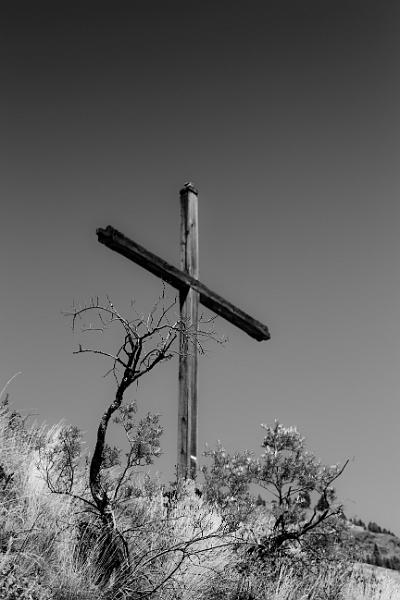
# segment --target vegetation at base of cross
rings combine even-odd
[[[265,427],[260,456],[246,450],[230,454],[220,445],[205,452],[209,462],[196,482],[178,479],[167,485],[145,471],[160,455],[162,429],[157,415],[140,415],[136,401],[127,401],[124,394],[130,385],[171,355],[175,334],[184,324],[164,322],[168,310],[155,308],[146,319],[140,315],[130,320],[123,318],[110,301],[105,306],[96,301],[86,307],[74,309],[71,314],[74,324],[83,316],[94,314],[98,323],[83,324],[84,333],[103,333],[116,325],[122,328],[123,338],[113,353],[101,347],[79,349],[77,353],[93,352],[113,361],[109,372],[115,379],[115,394],[100,418],[93,452],[85,451],[81,432],[76,426],[60,425],[50,428],[29,423],[29,419],[10,408],[7,396],[0,407],[0,600],[130,600],[150,598],[166,600],[221,600],[259,600],[272,597],[276,600],[346,600],[361,597],[373,600],[395,600],[396,585],[387,585],[374,574],[365,577],[356,562],[359,556],[333,485],[346,465],[325,466],[309,451],[297,430],[278,423]],[[109,445],[106,440],[111,423],[122,429],[126,449]]]
[[[0,598],[28,600],[76,600],[154,598],[167,600],[199,598],[206,600],[225,598],[232,600],[275,598],[279,600],[296,600],[304,598],[339,600],[359,597],[348,595],[350,590],[361,590],[364,598],[389,600],[388,590],[395,590],[394,584],[385,583],[374,575],[365,578],[353,564],[353,559],[340,543],[346,536],[346,527],[340,512],[328,518],[332,521],[317,526],[314,534],[307,532],[276,547],[278,514],[267,498],[246,489],[242,479],[237,485],[237,503],[224,487],[227,481],[235,482],[242,462],[233,460],[229,478],[223,478],[222,490],[217,477],[202,483],[182,480],[166,485],[140,470],[132,468],[112,509],[117,529],[124,538],[130,557],[130,568],[121,568],[117,560],[110,574],[110,557],[104,553],[104,522],[92,500],[88,483],[90,457],[82,450],[81,435],[77,428],[63,425],[50,428],[31,424],[4,401],[0,409],[0,445],[1,453],[0,496],[1,517],[0,522]],[[111,496],[121,478],[122,451],[108,446],[102,466],[102,484]],[[308,522],[315,509],[317,515],[326,512],[313,497],[323,484],[319,478],[314,490],[308,489],[311,500],[284,517],[285,527],[298,533],[304,530],[292,515]],[[132,436],[138,431],[142,439],[153,439],[154,423],[152,418],[141,419],[135,411],[127,407]],[[275,425],[269,429],[281,437],[289,432],[291,440],[300,440],[296,431]],[[331,494],[330,513],[339,509]],[[208,474],[214,471],[215,462],[212,456]],[[149,453],[151,442],[142,448]],[[318,474],[327,472],[319,465]],[[73,470],[74,475],[72,487],[70,477]],[[313,552],[314,542],[319,552]]]
[[[256,536],[247,551],[265,562],[277,557],[299,553],[309,564],[315,561],[328,560],[340,552],[347,529],[342,507],[337,501],[333,484],[343,471],[346,465],[323,466],[312,453],[306,450],[304,439],[294,427],[286,428],[276,420],[274,426],[262,426],[265,432],[261,455],[257,458],[249,450],[229,455],[220,443],[217,448],[206,452],[212,461],[211,467],[204,467],[206,499],[222,507],[228,527],[234,530],[258,504],[260,511],[268,514],[268,524],[260,536]],[[256,500],[250,493],[251,483],[261,488],[268,499],[268,512],[260,502],[260,494]]]

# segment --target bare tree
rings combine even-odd
[[[204,352],[202,340],[214,336],[208,320],[200,319],[205,328],[196,330],[180,320],[172,318],[177,300],[167,302],[164,290],[151,310],[146,316],[137,313],[132,302],[132,319],[123,316],[108,297],[104,303],[97,298],[84,306],[75,306],[65,315],[72,320],[73,331],[79,330],[85,337],[96,336],[95,345],[79,345],[74,354],[90,353],[107,358],[112,364],[104,375],[114,377],[115,391],[112,399],[100,418],[94,450],[88,465],[88,488],[86,492],[77,493],[74,487],[81,457],[79,430],[73,427],[63,428],[60,432],[58,443],[46,451],[46,460],[41,463],[48,487],[54,493],[68,494],[72,498],[83,501],[88,511],[98,515],[102,524],[101,549],[99,558],[104,580],[108,580],[113,571],[130,568],[128,543],[118,528],[115,509],[129,491],[129,476],[133,468],[145,464],[151,464],[154,458],[160,454],[160,437],[162,433],[158,415],[149,414],[137,423],[134,418],[136,411],[136,402],[126,403],[124,399],[127,390],[141,378],[149,373],[158,365],[172,358],[177,353],[175,341],[180,333],[188,337],[195,336],[200,352]],[[129,445],[126,460],[117,477],[107,477],[107,469],[120,464],[120,450],[110,447],[106,442],[107,431],[111,420],[122,425]],[[116,330],[117,339],[116,348],[113,353],[101,346],[101,338],[107,331]]]

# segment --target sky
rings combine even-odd
[[[223,346],[209,342],[199,365],[199,448],[221,441],[229,450],[259,449],[263,437],[260,423],[298,426],[310,449],[327,464],[350,462],[336,486],[347,515],[373,521],[400,534],[399,421],[400,359],[399,203],[400,3],[363,0],[215,2],[171,2],[130,2],[9,3],[0,13],[0,147],[2,171],[0,182],[2,232],[0,238],[0,389],[17,372],[7,389],[15,408],[51,425],[60,421],[78,425],[85,433],[88,448],[92,448],[98,420],[113,394],[112,380],[102,378],[110,365],[100,357],[72,355],[81,340],[63,313],[95,296],[109,297],[128,316],[132,297],[139,312],[147,313],[162,290],[159,279],[98,243],[95,228],[111,225],[172,264],[179,265],[179,189],[189,180],[199,189],[200,280],[270,328],[271,341],[257,342],[221,318],[215,324],[218,334],[229,339]],[[177,394],[178,363],[173,360],[161,366],[127,397],[137,400],[141,413],[158,412],[164,427],[163,454],[157,467],[165,480],[171,479],[176,457]]]

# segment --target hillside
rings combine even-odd
[[[391,532],[381,528],[375,524],[370,524],[366,525],[361,521],[349,522],[350,530],[354,537],[361,553],[367,563],[381,567],[400,571],[400,538]]]
[[[191,600],[196,597],[205,600],[263,600],[268,597],[277,600],[297,600],[304,598],[339,600],[397,600],[400,596],[399,582],[390,576],[399,573],[365,565],[354,565],[341,555],[334,536],[329,552],[327,529],[320,528],[321,536],[309,538],[310,544],[297,559],[295,553],[261,553],[276,529],[270,525],[262,505],[248,515],[245,523],[237,512],[236,500],[218,504],[196,490],[194,482],[181,480],[169,488],[149,476],[133,475],[125,485],[122,501],[115,504],[114,514],[120,536],[113,539],[95,511],[87,484],[87,463],[81,457],[76,428],[59,425],[49,429],[35,425],[28,429],[24,418],[4,402],[0,406],[0,600],[128,600],[142,598],[158,600]],[[364,549],[375,548],[377,536],[353,523],[352,530],[361,539]],[[103,488],[109,490],[121,473],[113,466],[104,466]],[[277,428],[269,431],[281,439],[298,439],[296,430]],[[126,557],[123,569],[117,563],[119,547],[112,541],[122,539],[126,542]],[[70,467],[70,479],[65,479],[66,466]],[[70,483],[73,474],[73,492],[64,482]],[[390,543],[381,543],[382,552]],[[237,514],[242,521],[233,520]]]

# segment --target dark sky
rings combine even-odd
[[[328,464],[352,459],[338,487],[348,513],[400,532],[400,490],[398,473],[399,407],[399,248],[399,2],[362,1],[264,2],[119,2],[10,3],[0,11],[0,137],[2,227],[0,261],[2,287],[0,309],[0,388],[17,371],[9,390],[17,408],[38,413],[40,419],[54,424],[62,418],[83,428],[92,444],[98,418],[112,393],[112,385],[101,377],[109,366],[93,357],[73,357],[77,342],[62,311],[95,295],[109,295],[124,312],[134,296],[140,311],[146,312],[161,291],[157,279],[97,243],[95,229],[110,224],[169,261],[179,264],[179,188],[190,179],[199,188],[200,240],[200,278],[209,286],[269,326],[273,339],[259,344],[220,319],[217,331],[231,340],[224,348],[210,343],[207,356],[200,361],[200,448],[221,438],[228,448],[258,448],[263,437],[259,425],[276,419],[299,428],[315,452]],[[177,364],[171,361],[134,393],[142,410],[160,411],[166,429],[160,469],[169,477],[176,457]]]

